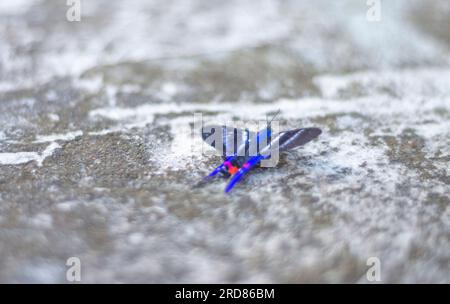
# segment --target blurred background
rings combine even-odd
[[[81,283],[127,282],[158,283],[369,283],[367,259],[375,257],[381,262],[381,283],[450,282],[450,178],[449,173],[450,151],[450,2],[444,1],[291,0],[204,1],[80,0],[81,7],[59,0],[17,0],[0,2],[0,283],[66,283],[67,259],[75,256],[81,260]],[[191,144],[199,134],[192,132],[193,112],[201,112],[206,121],[262,119],[280,109],[280,122],[286,129],[312,125],[324,131],[318,140],[282,158],[277,168],[257,169],[229,195],[223,195],[224,181],[218,181],[197,190],[190,187],[219,163],[220,157],[193,154]]]

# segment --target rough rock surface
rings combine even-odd
[[[366,1],[245,1],[136,1],[82,1],[82,22],[67,22],[65,1],[37,0],[1,1],[0,7],[0,282],[66,282],[66,259],[79,256],[82,264],[82,282],[268,282],[289,283],[312,282],[366,282],[367,258],[380,258],[382,282],[450,282],[450,36],[449,1],[382,1],[381,22],[368,22]],[[257,169],[229,195],[223,194],[224,180],[193,190],[192,185],[220,162],[220,157],[195,153],[191,146],[198,134],[191,133],[194,112],[202,113],[205,121],[262,119],[279,109],[283,127],[318,126],[324,131],[318,140],[282,158],[277,168]]]

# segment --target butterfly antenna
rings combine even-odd
[[[270,126],[273,120],[280,114],[281,110],[279,109],[274,115],[271,119],[269,122],[266,116],[267,126]]]
[[[269,118],[270,117],[266,116],[266,121],[268,129],[272,123],[273,120],[280,114],[281,110],[279,108],[278,110],[269,122]]]

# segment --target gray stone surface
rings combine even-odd
[[[209,282],[267,282],[290,283],[315,282],[366,282],[367,258],[380,258],[382,282],[450,282],[450,210],[449,206],[450,118],[450,7],[447,1],[382,1],[382,22],[368,22],[366,1],[217,1],[100,1],[82,1],[82,22],[67,22],[65,1],[15,0],[0,3],[0,282],[65,282],[66,260],[74,255],[82,260],[82,282]],[[203,156],[191,150],[193,112],[201,112],[206,121],[224,121],[234,119],[263,119],[280,108],[283,127],[318,126],[324,131],[318,140],[283,157],[277,168],[257,169],[229,195],[222,193],[226,181],[217,181],[197,190],[190,187],[221,160],[216,156]]]

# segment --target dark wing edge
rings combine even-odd
[[[281,133],[279,141],[279,151],[286,151],[303,145],[311,141],[316,138],[322,133],[321,129],[317,128],[302,128],[286,131]]]

